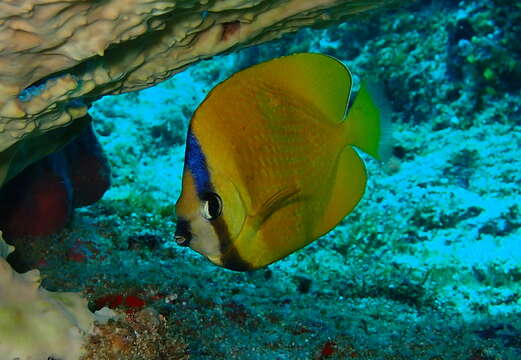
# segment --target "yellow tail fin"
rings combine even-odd
[[[347,146],[340,152],[330,198],[326,205],[323,218],[317,224],[314,232],[314,236],[320,236],[326,233],[339,223],[348,213],[352,211],[362,197],[365,190],[367,178],[364,163],[352,146],[355,146],[377,159],[385,160],[389,157],[390,135],[390,128],[388,117],[390,113],[382,91],[372,85],[363,85],[360,90],[344,122],[345,129],[348,140]]]
[[[357,96],[352,106],[349,110],[345,124],[350,144],[357,147],[378,160],[385,160],[389,157],[390,149],[390,124],[389,117],[390,113],[389,106],[381,89],[377,86],[373,84],[362,84]]]

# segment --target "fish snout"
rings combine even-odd
[[[175,234],[175,240],[178,245],[183,246],[189,246],[192,238],[192,235],[190,229],[190,223],[187,221],[183,219],[178,219]]]
[[[184,237],[179,235],[175,235],[175,240],[178,245],[187,247],[188,245],[189,247],[189,240],[188,240]]]

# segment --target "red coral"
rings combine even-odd
[[[120,294],[109,294],[95,300],[96,311],[104,307],[108,307],[112,309],[115,309],[123,306],[127,308],[127,312],[131,312],[138,311],[146,305],[145,301],[139,297],[135,295],[129,295],[125,296]]]
[[[324,345],[321,352],[322,357],[329,357],[333,355],[336,349],[336,343],[332,342],[333,341],[329,341],[324,344]]]
[[[104,307],[108,307],[112,309],[114,309],[118,307],[123,304],[124,298],[122,295],[116,294],[111,294],[104,296],[95,300],[96,307],[96,311]]]
[[[130,308],[139,309],[145,306],[145,301],[138,297],[136,296],[130,295],[125,298],[125,305]]]
[[[4,231],[6,239],[10,240],[30,236],[44,236],[49,235],[63,228],[69,220],[71,209],[70,193],[62,176],[53,169],[48,159],[28,168],[4,187],[0,193],[0,226]]]
[[[17,239],[29,236],[46,236],[60,231],[70,220],[73,208],[91,204],[100,199],[110,184],[110,174],[107,162],[90,124],[85,131],[60,151],[50,155],[29,166],[0,189],[0,227],[3,231],[6,240],[11,242]],[[81,255],[77,255],[77,261],[82,261]]]

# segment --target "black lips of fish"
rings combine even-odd
[[[192,236],[190,229],[190,223],[187,221],[183,219],[178,219],[175,234],[175,239],[177,244],[181,246],[189,246]]]

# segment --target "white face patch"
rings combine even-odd
[[[221,259],[220,242],[218,236],[210,222],[198,213],[194,218],[190,219],[190,224],[192,239],[190,240],[189,247],[207,257],[211,261],[219,265],[221,264]]]
[[[181,228],[179,228],[175,231],[179,238],[175,240],[181,245],[187,245],[204,256],[217,265],[221,265],[220,256],[221,257],[219,239],[210,221],[203,216],[206,203],[206,211],[207,217],[212,217],[211,214],[214,213],[215,207],[207,201],[201,201],[196,191],[191,173],[185,172],[183,178],[183,190],[181,195],[176,204],[176,211],[178,218],[178,227],[181,222],[188,223]]]

